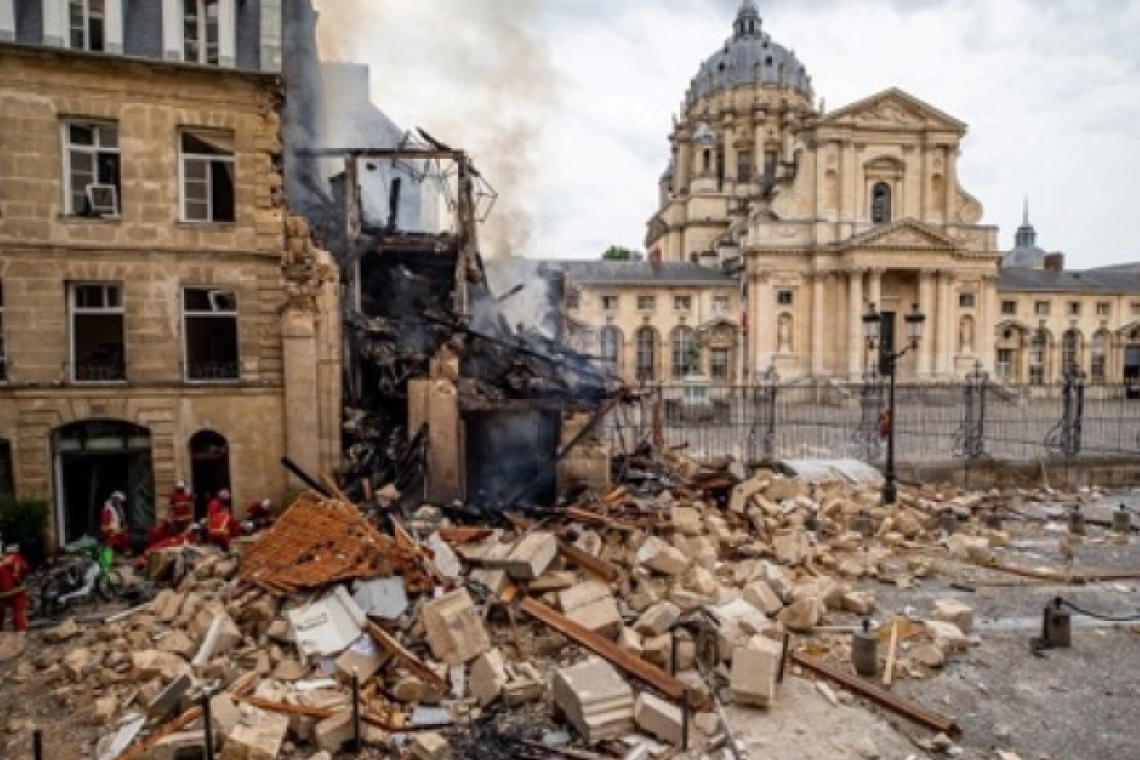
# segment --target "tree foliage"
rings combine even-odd
[[[614,245],[609,247],[602,255],[602,260],[613,261],[639,261],[643,259],[643,255],[639,252],[629,248]]]

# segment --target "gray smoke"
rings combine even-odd
[[[468,151],[484,176],[499,193],[499,200],[481,232],[481,249],[489,258],[531,251],[536,227],[527,201],[534,196],[542,166],[537,165],[537,148],[545,123],[559,100],[560,82],[540,29],[540,3],[530,0],[325,0],[320,3],[319,41],[323,61],[357,61],[371,65],[375,102],[402,124],[421,125],[440,140]]]

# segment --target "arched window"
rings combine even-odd
[[[620,364],[620,349],[622,342],[622,335],[618,328],[611,326],[607,326],[601,331],[600,340],[600,348],[601,358],[604,363],[612,369],[617,369]]]
[[[1029,363],[1029,380],[1031,385],[1043,385],[1045,380],[1045,358],[1048,341],[1048,333],[1044,330],[1039,330],[1034,333],[1030,346]]]
[[[872,203],[871,208],[872,222],[876,224],[883,224],[891,222],[892,207],[892,193],[890,185],[884,182],[879,182],[874,185],[872,191]]]
[[[1080,367],[1080,358],[1079,353],[1081,341],[1081,336],[1078,330],[1069,330],[1063,335],[1062,344],[1062,371],[1067,373]]]
[[[703,159],[703,167],[702,171],[706,174],[711,173],[712,168],[711,164],[712,160],[712,155],[711,150],[706,148],[702,153]]]
[[[656,360],[657,338],[656,331],[650,327],[641,327],[636,334],[636,377],[638,381],[647,382],[655,380],[656,376]]]
[[[699,373],[700,367],[699,345],[697,341],[695,332],[689,327],[679,327],[674,332],[672,340],[672,376],[676,379],[680,379],[690,375]]]
[[[1100,331],[1093,336],[1090,348],[1090,369],[1091,381],[1094,383],[1104,383],[1106,379],[1106,375],[1108,336],[1104,331]]]

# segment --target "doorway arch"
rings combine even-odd
[[[231,489],[229,453],[228,441],[222,434],[210,429],[202,429],[189,438],[189,449],[191,465],[191,485],[195,501],[195,519],[200,520],[205,517],[208,503],[219,491]]]
[[[99,537],[102,504],[117,490],[126,496],[126,515],[133,542],[143,541],[155,521],[153,474],[150,429],[126,421],[106,419],[91,419],[66,424],[53,430],[51,436],[56,488],[57,540],[63,545],[87,536]]]

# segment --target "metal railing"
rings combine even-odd
[[[768,372],[749,386],[709,386],[698,392],[690,385],[653,384],[644,386],[640,401],[617,409],[605,420],[604,433],[614,452],[629,451],[641,441],[658,439],[662,445],[677,448],[700,460],[733,457],[749,463],[771,458],[853,458],[880,463],[885,450],[881,416],[887,401],[881,376],[870,374],[861,381],[783,381]],[[976,460],[1029,461],[1053,459],[1140,457],[1140,388],[1134,384],[1090,384],[1080,372],[1054,385],[1012,386],[996,382],[979,369],[960,381],[935,383],[900,383],[897,388],[897,410],[894,422],[897,460],[904,463],[941,463]]]

